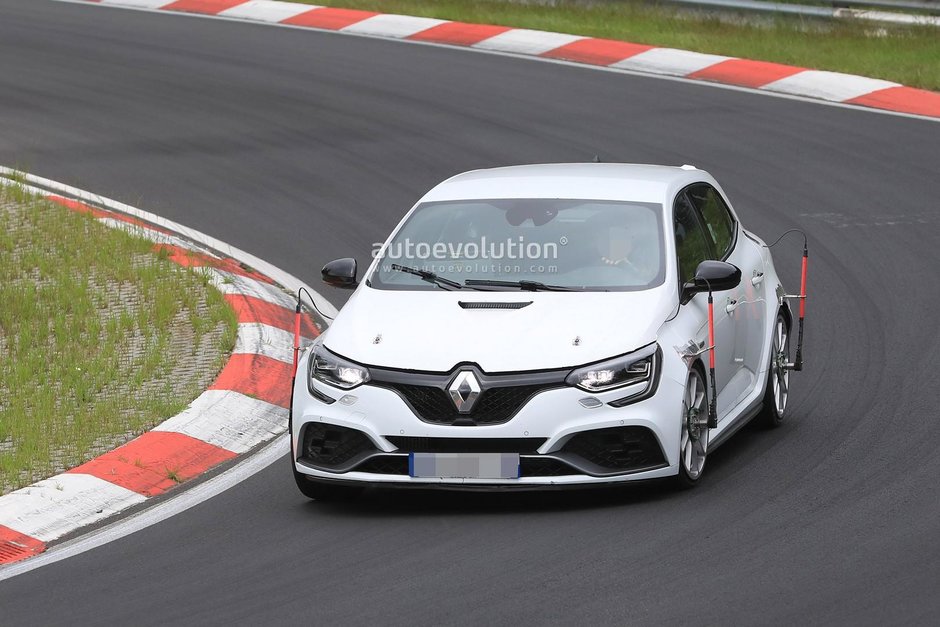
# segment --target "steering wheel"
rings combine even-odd
[[[629,258],[625,257],[615,260],[609,258],[605,256],[601,256],[602,265],[620,267],[626,267],[638,274],[642,274],[641,270]]]

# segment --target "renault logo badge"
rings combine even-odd
[[[469,413],[479,396],[481,391],[480,385],[472,371],[461,371],[454,379],[448,388],[448,392],[455,406],[459,413]]]

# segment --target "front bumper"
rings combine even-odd
[[[672,377],[662,376],[654,396],[623,407],[612,407],[606,403],[624,396],[623,390],[594,395],[572,387],[548,389],[535,395],[505,424],[464,426],[430,424],[419,419],[400,395],[391,389],[365,385],[346,392],[315,382],[315,390],[338,401],[328,404],[312,396],[306,387],[306,355],[300,364],[293,397],[291,436],[292,454],[296,471],[313,479],[375,485],[477,489],[497,489],[600,485],[665,477],[677,474],[682,390]],[[412,452],[499,452],[520,454],[520,477],[511,479],[429,478],[410,477],[408,473],[408,454]],[[586,408],[577,401],[592,396],[603,402],[598,407]]]

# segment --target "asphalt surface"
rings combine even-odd
[[[416,198],[440,179],[466,169],[528,162],[601,160],[697,164],[721,180],[746,225],[768,239],[794,226],[809,232],[811,260],[806,372],[792,377],[791,416],[773,433],[749,427],[709,458],[704,485],[676,494],[653,486],[606,492],[508,495],[375,492],[350,505],[307,502],[294,488],[286,459],[199,506],[124,539],[0,583],[0,625],[445,623],[936,624],[940,618],[940,415],[940,337],[935,320],[940,301],[940,174],[940,124],[683,83],[440,48],[228,22],[32,0],[0,0],[0,162],[117,198],[212,234],[313,282],[325,260],[353,254],[363,261]],[[795,240],[776,249],[777,268],[795,289],[800,247]]]

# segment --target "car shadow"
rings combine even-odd
[[[473,515],[490,515],[496,513],[560,512],[620,507],[671,499],[680,496],[669,481],[653,480],[610,487],[553,489],[537,491],[488,491],[399,488],[370,488],[357,497],[342,502],[309,502],[308,506],[322,515],[402,517],[448,514]]]

